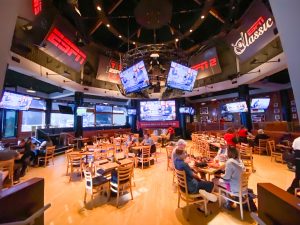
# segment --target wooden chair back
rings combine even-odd
[[[188,189],[187,184],[186,175],[185,171],[182,171],[175,169],[175,171],[177,179],[178,186],[178,190],[180,193],[186,195],[184,196],[188,196]]]
[[[4,171],[8,171],[8,175],[10,180],[10,186],[13,186],[13,182],[14,168],[14,159],[9,159],[11,160],[0,161],[0,170]]]
[[[272,155],[273,153],[273,151],[274,153],[276,148],[275,145],[275,140],[268,140],[267,142],[269,150],[270,150],[270,154]]]

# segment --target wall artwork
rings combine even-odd
[[[274,103],[273,107],[274,105],[274,108],[276,108],[278,107],[278,103]]]
[[[278,121],[280,120],[280,115],[275,115],[275,120]]]
[[[295,114],[292,114],[292,118],[295,119],[297,119],[297,114],[293,113]]]
[[[295,105],[295,100],[291,100],[290,104],[293,106]]]
[[[208,114],[208,107],[202,107],[201,110],[200,114]]]
[[[280,109],[278,108],[274,108],[274,113],[280,113]]]
[[[291,107],[291,112],[297,112],[297,111],[296,107]]]

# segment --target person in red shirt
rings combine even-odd
[[[167,131],[167,134],[165,134],[170,136],[169,140],[172,141],[173,141],[175,133],[174,127],[173,129],[171,126],[170,126]]]
[[[236,147],[234,146],[236,146],[236,142],[237,142],[236,136],[234,128],[230,127],[232,128],[228,128],[224,136],[224,140],[225,140],[228,146]]]
[[[248,136],[248,132],[247,128],[246,128],[243,126],[242,125],[238,131],[239,142],[246,143],[248,143],[247,136]]]

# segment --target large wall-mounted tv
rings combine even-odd
[[[171,121],[176,119],[176,113],[175,100],[170,100],[168,101],[141,101],[140,104],[140,120],[143,121]]]
[[[229,104],[224,105],[222,109],[222,113],[233,113],[248,112],[248,108],[246,102],[244,101],[240,101],[242,102],[227,103]]]
[[[251,109],[255,109],[259,110],[260,109],[264,110],[268,108],[270,102],[270,98],[253,98],[251,101]]]
[[[76,114],[77,112],[77,116],[86,116],[87,114],[87,108],[85,107],[77,107]]]
[[[128,115],[136,115],[136,109],[128,109],[127,112]]]
[[[32,101],[33,98],[29,96],[22,95],[9,92],[5,91],[1,100],[0,104],[0,108],[10,109],[17,110],[28,110]]]
[[[112,106],[108,105],[96,105],[96,112],[103,112],[112,113]]]
[[[141,91],[142,89],[147,88],[150,84],[148,75],[143,61],[141,61],[126,70],[125,70],[120,73],[120,79],[126,94],[130,94],[129,93]]]
[[[59,109],[59,112],[63,114],[73,114],[73,108],[70,106],[62,105],[58,105]]]
[[[167,81],[167,86],[171,88],[179,89],[185,91],[192,91],[194,86],[195,81],[197,76],[197,71],[195,70],[182,65],[174,62],[171,62],[171,66],[168,74]]]

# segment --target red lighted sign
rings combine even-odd
[[[53,28],[49,35],[48,34],[47,41],[48,41],[58,48],[61,51],[71,58],[74,58],[75,62],[79,63],[81,65],[85,62],[86,58],[86,54],[84,53],[74,44],[66,37],[56,28]]]
[[[216,57],[209,59],[192,66],[191,68],[199,71],[199,70],[203,71],[209,69],[209,68],[218,66],[217,63],[217,57]]]
[[[42,0],[32,0],[32,4],[33,12],[35,16],[41,13],[42,9]]]

